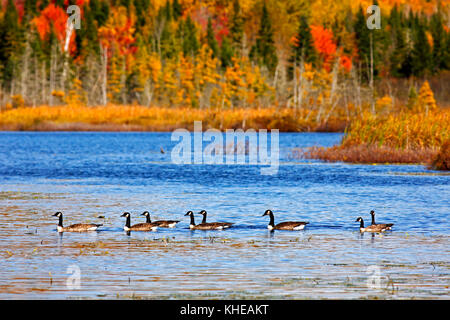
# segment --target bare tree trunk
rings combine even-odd
[[[54,103],[53,94],[55,89],[56,73],[56,67],[57,63],[56,52],[56,45],[52,44],[51,50],[50,65],[50,88],[49,105],[53,107]]]
[[[107,48],[102,48],[101,46],[102,56],[102,71],[103,76],[102,87],[102,103],[103,105],[107,105],[107,69],[108,59],[107,52]]]
[[[373,114],[375,114],[374,92],[374,74],[373,55],[373,34],[371,31],[370,36],[370,81],[369,85],[371,90],[371,109]]]

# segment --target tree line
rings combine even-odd
[[[321,1],[295,0],[211,0],[207,1],[183,0],[63,0],[19,1],[7,0],[0,3],[0,105],[42,105],[73,104],[104,105],[108,103],[173,106],[190,106],[198,108],[221,108],[274,105],[319,110],[319,116],[324,117],[344,105],[347,113],[369,106],[375,112],[378,98],[374,82],[386,78],[428,77],[450,69],[450,33],[448,27],[448,9],[438,1],[430,8],[428,1],[419,1],[423,7],[381,1],[373,3],[381,7],[381,29],[370,29],[366,25],[368,14],[362,4],[345,0],[338,4],[323,1],[321,10],[316,10]],[[78,5],[81,10],[81,28],[70,32],[67,27],[68,14],[66,10],[69,5]]]

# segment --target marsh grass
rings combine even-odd
[[[0,112],[0,130],[60,131],[172,131],[179,128],[193,129],[194,121],[202,121],[203,129],[215,128],[220,130],[231,129],[278,129],[283,132],[322,131],[343,131],[348,123],[345,117],[337,116],[331,117],[325,122],[317,121],[313,110],[308,118],[296,116],[291,109],[270,107],[271,108],[200,109],[180,107],[149,107],[130,105],[109,105],[92,107],[82,106],[45,106],[16,108]]]
[[[427,112],[418,113],[404,112],[377,117],[367,113],[359,119],[354,120],[346,131],[345,135],[340,145],[328,148],[314,147],[303,150],[294,150],[294,156],[312,159],[318,159],[333,162],[339,161],[357,163],[432,164],[431,167],[448,171],[450,154],[450,127],[450,113],[448,109],[443,109],[433,112]]]

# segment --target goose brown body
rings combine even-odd
[[[355,222],[360,222],[360,229],[359,229],[361,233],[366,232],[380,233],[385,231],[388,230],[386,225],[382,224],[378,225],[371,225],[367,227],[364,227],[364,221],[362,217],[358,217]]]
[[[145,211],[141,214],[145,216],[146,216],[146,223],[150,223],[159,226],[157,227],[168,228],[174,228],[178,222],[181,222],[178,220],[163,220],[151,221],[150,213],[147,211]]]
[[[81,223],[77,224],[73,224],[69,226],[65,227],[63,225],[63,216],[61,212],[56,212],[53,216],[59,217],[59,221],[57,227],[57,231],[60,232],[81,232],[94,231],[98,229],[98,227],[102,226],[102,224],[85,224]]]
[[[212,227],[211,226],[215,229],[223,229],[230,228],[233,224],[234,223],[222,222],[216,222],[208,223],[206,222],[207,214],[206,210],[202,210],[198,213],[201,214],[203,217],[202,222],[200,225],[204,226],[202,227],[208,226]]]
[[[270,219],[270,221],[268,225],[268,229],[271,230],[293,230],[291,231],[303,230],[304,228],[309,222],[291,221],[282,222],[275,225],[274,222],[274,216],[272,211],[267,209],[263,215],[264,216],[269,215]]]
[[[376,224],[375,221],[375,214],[374,210],[371,210],[370,212],[372,220],[372,222],[371,226],[378,226],[380,228],[384,228],[386,230],[392,230],[392,226],[395,224]]]

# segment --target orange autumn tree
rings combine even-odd
[[[114,8],[110,14],[106,24],[98,29],[98,33],[101,46],[104,50],[105,64],[109,67],[108,80],[108,92],[107,96],[111,99],[121,103],[123,91],[125,85],[125,78],[132,68],[135,61],[134,56],[137,50],[137,46],[135,44],[136,40],[134,36],[136,16],[131,12],[129,13],[125,7],[122,6]]]
[[[332,31],[320,25],[311,25],[311,34],[313,39],[314,45],[317,51],[322,59],[324,67],[326,71],[330,72],[335,58],[340,57],[340,64],[347,72],[350,71],[352,62],[351,63],[351,58],[343,54],[341,50],[337,50],[337,46],[335,41],[334,36]]]
[[[40,15],[32,20],[32,24],[34,24],[40,36],[41,40],[47,40],[51,32],[54,33],[63,51],[66,36],[68,16],[64,9],[52,3],[50,3],[47,7],[42,10]],[[70,39],[68,52],[72,54],[76,51],[75,36],[75,32],[72,32]]]
[[[330,71],[330,66],[333,59],[334,59],[337,47],[333,39],[333,35],[332,31],[327,29],[322,26],[318,25],[311,25],[311,34],[313,39],[314,45],[316,49],[323,61],[323,67],[328,71]]]

